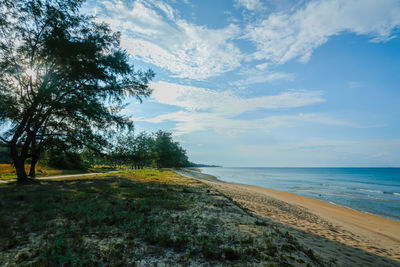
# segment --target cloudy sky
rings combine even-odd
[[[86,12],[96,15],[97,20],[106,22],[122,33],[122,45],[129,53],[136,68],[152,68],[157,74],[152,84],[153,96],[140,104],[133,101],[125,111],[135,121],[137,130],[155,131],[161,129],[174,132],[175,139],[181,142],[193,162],[229,166],[400,166],[400,0],[325,0],[321,1],[281,0],[115,0],[89,1],[83,6]]]

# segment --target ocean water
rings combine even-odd
[[[242,184],[252,185],[284,191],[306,196],[330,203],[400,221],[400,168],[242,168],[209,167],[201,169],[203,173],[210,174],[223,181]]]

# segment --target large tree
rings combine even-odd
[[[4,142],[9,146],[12,160],[20,183],[28,180],[24,167],[27,158],[31,158],[34,163],[42,151],[51,144],[90,145],[100,144],[105,141],[100,132],[106,128],[130,126],[129,119],[119,114],[126,96],[134,96],[140,100],[152,93],[148,85],[154,74],[151,70],[144,72],[136,71],[130,63],[127,53],[119,46],[120,34],[112,32],[106,24],[94,22],[93,18],[79,12],[83,0],[2,0],[0,4],[0,122],[7,130],[0,138]]]

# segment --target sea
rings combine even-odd
[[[310,197],[332,204],[341,206],[395,220],[400,222],[400,168],[261,168],[217,167],[205,167],[201,169],[203,173],[212,175],[223,181],[234,183],[250,185],[284,191]]]

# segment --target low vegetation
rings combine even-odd
[[[43,181],[39,184],[20,185],[14,184],[0,184],[0,266],[44,266],[48,265],[65,266],[135,266],[164,264],[173,266],[202,265],[210,266],[227,265],[247,266],[251,265],[274,266],[288,266],[292,265],[317,266],[325,264],[315,253],[299,244],[297,240],[288,233],[283,232],[267,222],[248,214],[223,195],[198,181],[182,177],[170,171],[146,170],[136,170],[100,175],[89,178],[64,179],[55,181]]]
[[[36,165],[36,174],[38,178],[43,177],[62,175],[77,174],[88,172],[107,172],[113,169],[108,166],[96,165],[90,168],[84,170],[78,169],[59,169],[51,167],[47,165]],[[17,177],[15,167],[10,164],[0,164],[0,181],[16,180]],[[31,165],[27,164],[25,166],[25,170],[28,171]]]
[[[50,176],[57,175],[73,174],[82,173],[82,171],[80,170],[65,170],[55,169],[47,166],[37,165],[36,168],[37,176],[40,177]],[[14,167],[10,164],[0,164],[0,180],[12,180],[16,179],[16,172]],[[28,171],[30,167],[30,165],[26,164],[25,166],[25,170]]]

